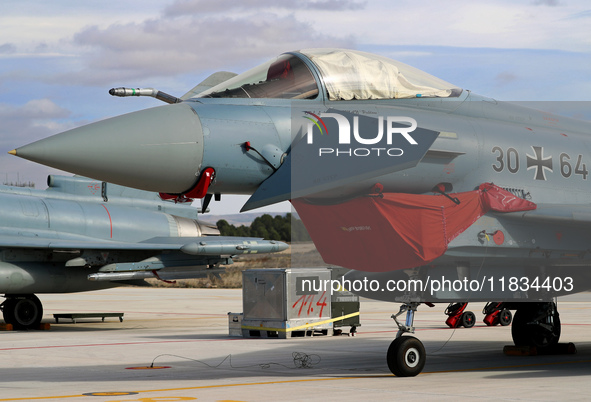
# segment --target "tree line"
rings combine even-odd
[[[301,220],[295,217],[290,212],[283,216],[277,215],[274,217],[268,214],[263,215],[255,219],[250,226],[246,226],[242,225],[237,227],[222,219],[217,222],[217,226],[222,236],[260,237],[269,240],[274,240],[290,242],[311,241],[310,237],[306,229]]]

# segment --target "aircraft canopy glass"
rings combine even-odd
[[[293,55],[285,54],[275,59],[246,72],[238,75],[197,95],[197,97],[226,98],[273,98],[296,99],[309,99],[316,98],[318,94],[318,85],[311,72],[302,60]]]
[[[357,51],[337,49],[308,49],[299,51],[309,58],[319,69],[328,92],[329,100],[350,100],[407,98],[426,97],[452,97],[457,96],[461,93],[461,89],[451,84],[422,71],[397,61],[373,54]]]

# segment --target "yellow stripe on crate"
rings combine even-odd
[[[267,327],[245,326],[241,326],[241,329],[254,330],[272,331],[283,332],[288,332],[295,331],[315,326],[342,320],[360,315],[360,312],[356,312],[342,316],[322,321],[317,322],[309,323],[295,327],[289,328],[275,328]]]

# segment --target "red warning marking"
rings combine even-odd
[[[95,195],[97,191],[101,190],[102,185],[97,183],[94,183],[94,182],[87,186],[90,192],[94,195]]]
[[[493,239],[496,245],[502,245],[504,242],[504,233],[501,231],[496,231],[493,235]]]
[[[110,228],[110,238],[112,238],[113,232],[112,221],[111,216],[108,210],[104,204],[100,204],[103,206],[107,213],[109,218]]]
[[[172,367],[170,366],[151,366],[153,367],[147,366],[144,366],[140,367],[129,367],[125,369],[134,370],[143,370],[160,369],[167,369]]]
[[[451,174],[455,172],[455,163],[450,163],[444,166],[444,173],[447,174]],[[443,192],[445,192],[444,190]]]
[[[139,342],[126,342],[116,343],[94,344],[63,345],[45,346],[14,347],[6,348],[0,348],[0,351],[13,350],[21,350],[44,349],[74,348],[89,347],[121,346],[132,345],[158,344],[177,343],[211,342],[229,342],[240,341],[240,338],[231,338],[227,339],[211,340],[212,339],[203,340],[161,341]]]

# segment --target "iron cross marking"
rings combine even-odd
[[[527,159],[527,170],[535,169],[535,180],[546,180],[546,170],[553,172],[552,156],[544,157],[543,147],[532,146],[535,156],[532,156],[526,153]]]

